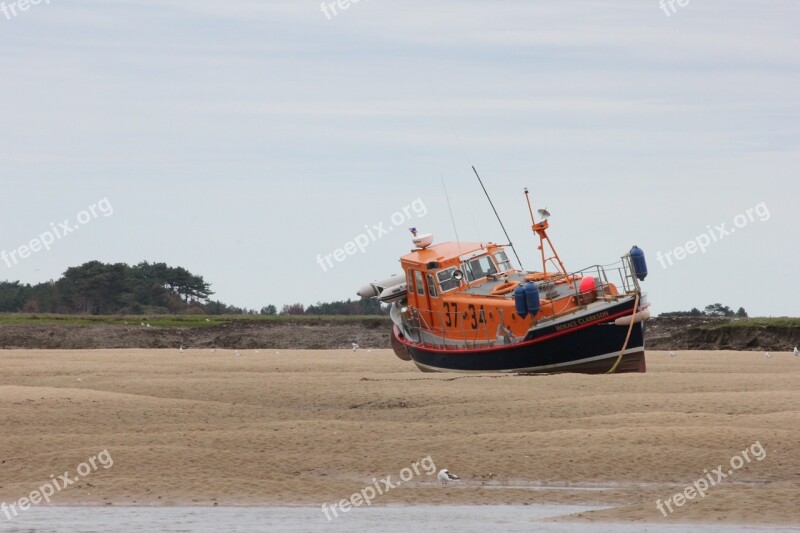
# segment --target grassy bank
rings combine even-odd
[[[710,329],[714,330],[718,329],[737,328],[764,328],[768,327],[787,328],[795,328],[800,327],[800,318],[792,317],[756,317],[745,319],[732,319],[729,321],[710,323],[699,326],[704,329]]]

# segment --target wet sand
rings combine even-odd
[[[547,504],[610,505],[616,508],[575,515],[572,520],[601,521],[799,524],[800,512],[800,358],[781,352],[766,360],[761,352],[680,352],[673,359],[664,352],[648,352],[648,373],[610,376],[560,375],[545,376],[422,374],[387,350],[323,351],[243,350],[239,358],[230,350],[173,350],[0,351],[0,502],[15,502],[65,470],[75,477],[77,465],[107,448],[114,466],[98,468],[51,498],[58,505],[319,505],[338,502],[388,476],[396,483],[402,470],[429,456],[410,480],[375,498],[373,504]],[[654,503],[669,498],[720,465],[730,470],[729,460],[758,441],[766,453],[759,462],[754,455],[703,498],[695,497],[665,518]],[[443,487],[421,467],[431,463],[459,474],[463,480]]]
[[[374,506],[363,508],[328,521],[317,507],[71,507],[42,507],[33,509],[13,520],[14,532],[61,533],[128,533],[132,531],[152,533],[207,533],[211,530],[223,530],[227,533],[282,532],[312,532],[373,533],[377,530],[388,533],[406,533],[413,531],[444,533],[528,532],[545,533],[672,533],[774,533],[792,530],[790,526],[668,523],[646,524],[636,523],[553,521],[555,517],[586,511],[587,507],[567,505],[416,505],[410,506]],[[210,529],[209,524],[225,525]]]

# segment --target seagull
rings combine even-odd
[[[670,351],[669,354],[670,357],[675,357],[676,355],[674,351]]]
[[[145,323],[143,322],[141,322],[141,326],[145,326]]]
[[[450,473],[447,469],[443,469],[439,471],[437,478],[441,481],[443,486],[446,486],[448,481],[459,480],[460,478],[454,474]]]
[[[179,349],[179,350],[181,353],[184,352],[184,347],[181,345]]]
[[[261,352],[259,350],[255,350],[255,353],[258,354]]]
[[[772,356],[770,352],[765,352],[765,357],[767,358],[771,358]]]
[[[235,356],[237,357],[241,357],[239,356],[241,355],[239,350],[236,350],[235,352]]]
[[[352,348],[353,352],[357,351],[359,348],[359,346],[356,342],[352,343]]]
[[[150,327],[152,326],[148,323],[147,322],[146,327]]]
[[[795,347],[794,350],[794,355],[796,356],[800,356],[800,350],[798,350],[798,347]]]
[[[280,355],[280,351],[275,351],[275,355],[278,356]]]

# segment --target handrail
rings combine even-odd
[[[414,309],[417,315],[419,320],[424,324],[426,331],[433,331],[431,327],[427,323],[421,313],[419,309]],[[421,331],[419,335],[420,344],[425,344]],[[436,346],[439,347],[439,343],[435,343]],[[428,310],[424,310],[427,312],[433,312]]]

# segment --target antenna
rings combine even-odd
[[[439,176],[441,177],[442,184],[444,191],[450,214],[451,220],[453,227],[459,251],[459,255],[461,255],[461,248],[460,241],[457,230],[450,201],[448,193],[446,187],[444,178],[443,173]]]
[[[477,224],[477,221],[474,215],[474,213],[471,213],[473,224],[475,228],[476,234],[478,238],[478,240],[482,243],[484,242],[481,236],[481,233],[479,228]]]
[[[521,269],[524,270],[520,259],[507,232],[491,199],[476,169],[473,164],[472,168],[487,198],[502,228],[512,250],[519,264]]]

